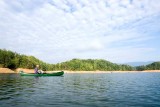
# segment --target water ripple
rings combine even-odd
[[[25,105],[27,107],[36,107],[34,106],[43,107],[54,107],[52,106],[61,107],[65,106],[72,107],[70,106],[77,107],[134,107],[146,107],[150,106],[155,107],[160,107],[160,99],[159,101],[160,95],[160,73],[117,73],[113,74],[66,74],[62,77],[22,77],[18,75],[14,74],[11,75],[7,74],[0,74],[0,101],[1,107],[10,107],[12,106],[21,107]]]

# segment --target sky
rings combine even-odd
[[[13,51],[22,54],[31,55],[36,57],[46,62],[50,63],[54,63],[63,62],[74,58],[87,59],[104,59],[116,63],[122,63],[144,61],[160,61],[160,0],[0,0],[0,49],[5,49]]]

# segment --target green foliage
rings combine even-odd
[[[142,66],[137,66],[136,69],[140,71],[145,70],[160,70],[160,62],[154,62],[145,66],[144,65]]]
[[[135,68],[131,66],[122,64],[123,65],[112,63],[111,62],[101,59],[94,59],[96,60],[90,59],[85,59],[87,60],[81,59],[73,59],[69,61],[64,62],[55,64],[49,64],[42,61],[38,59],[33,56],[29,56],[23,55],[18,54],[18,53],[3,49],[4,50],[0,49],[0,67],[6,67],[11,69],[22,68],[28,68],[32,69],[36,66],[35,65],[39,64],[42,70],[63,70],[80,71],[122,71],[143,70],[159,70],[160,68],[160,62],[155,62],[151,64],[144,66],[139,66]]]
[[[51,64],[47,64],[42,61],[41,61],[33,56],[29,56],[17,54],[18,53],[10,51],[3,49],[4,50],[0,49],[0,66],[2,67],[6,67],[11,69],[22,68],[27,68],[32,69],[36,66],[35,65],[39,64],[41,68],[41,69],[46,70],[50,69],[49,68],[50,65],[51,67]]]
[[[133,70],[133,67],[132,67],[128,65],[121,65],[115,64],[105,60],[99,59],[101,60],[95,59],[97,60],[89,59],[84,60],[80,59],[72,59],[72,60],[58,64],[56,64],[56,68],[57,70],[61,69],[65,70],[69,70],[76,71],[74,70],[81,71],[97,71],[95,70],[104,71],[108,71],[123,70],[121,71],[129,70],[129,71]]]

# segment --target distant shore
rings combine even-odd
[[[140,72],[138,73],[143,72],[160,72],[160,70],[146,70],[144,71],[63,71],[66,73],[135,73]]]
[[[160,70],[152,70],[138,71],[72,71],[64,70],[64,73],[133,73],[140,72],[138,73],[143,72],[160,72]],[[30,69],[20,68],[15,69],[17,70],[12,70],[8,68],[0,68],[0,73],[19,73],[19,71],[23,71],[27,73],[34,73],[34,69]],[[58,71],[46,71],[46,73],[56,72]]]

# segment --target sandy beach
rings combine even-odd
[[[65,72],[63,73],[135,73],[140,72],[138,73],[143,72],[160,72],[160,70],[152,70],[138,71],[75,71],[61,70]],[[34,69],[30,69],[20,68],[15,69],[17,70],[12,70],[8,68],[0,68],[0,73],[19,73],[19,71],[23,71],[27,73],[34,73]],[[47,73],[57,72],[59,71],[44,71]]]
[[[145,71],[140,71],[143,72],[160,72],[160,70],[143,70]]]
[[[0,68],[0,73],[14,73],[16,72],[8,68]]]
[[[130,73],[133,72],[131,73],[138,72],[142,72],[140,71],[63,71],[66,73]]]

